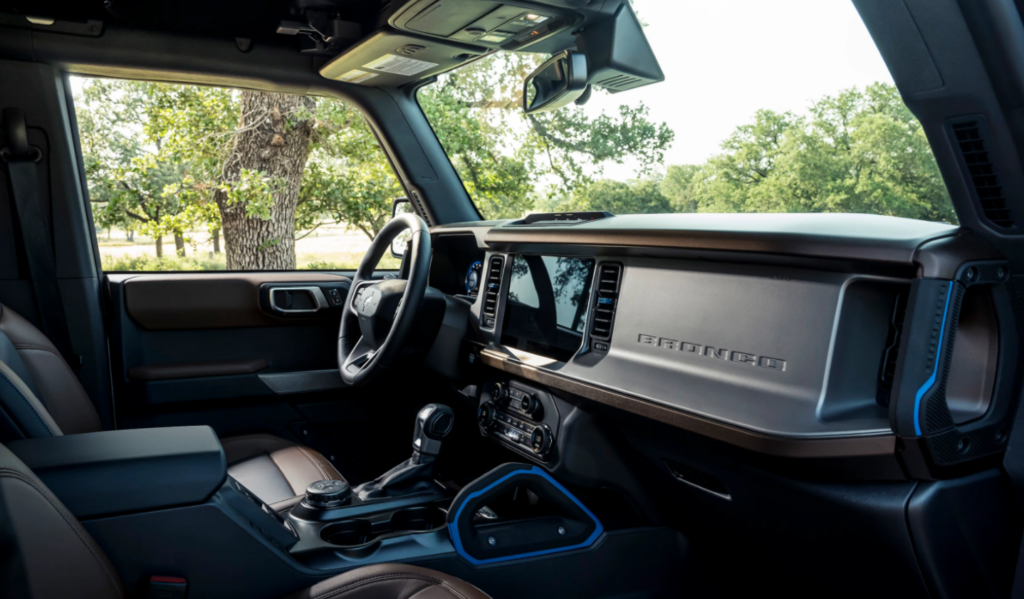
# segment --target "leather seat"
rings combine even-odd
[[[0,304],[0,441],[46,436],[101,431],[101,423],[95,408],[74,373],[53,344],[43,333],[9,307]],[[289,508],[299,501],[307,486],[316,481],[326,479],[345,480],[326,458],[313,449],[270,434],[252,434],[221,439],[229,467],[229,474],[265,502],[279,511]]]
[[[60,501],[12,452],[0,444],[0,579],[4,596],[44,599],[72,597],[89,597],[95,599],[119,599],[127,596],[119,576],[98,544]],[[489,599],[486,594],[466,582],[439,572],[409,565],[385,563],[359,568],[323,581],[301,592],[291,595],[289,599]],[[210,568],[216,567],[213,559]]]

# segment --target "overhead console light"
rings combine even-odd
[[[485,54],[486,50],[473,46],[448,43],[397,32],[387,28],[368,37],[324,65],[319,71],[324,78],[367,86],[399,86],[448,71]]]
[[[412,0],[398,6],[389,19],[389,24],[397,29],[456,42],[474,44],[497,50],[519,50],[567,29],[583,22],[582,15],[553,7],[538,8],[488,0]]]

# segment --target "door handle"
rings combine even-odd
[[[269,292],[270,305],[273,310],[285,314],[304,314],[315,313],[329,308],[329,304],[322,290],[314,285],[306,287],[270,287]]]

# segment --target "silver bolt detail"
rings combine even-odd
[[[493,546],[497,543],[496,539],[493,536],[488,538],[488,543]]]
[[[566,534],[566,530],[565,528],[560,526],[558,529],[558,533],[561,535],[565,535]]]

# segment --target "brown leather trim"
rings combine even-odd
[[[444,573],[406,564],[386,563],[359,568],[321,582],[306,590],[291,596],[292,599],[331,599],[342,596],[357,599],[369,599],[377,597],[393,597],[397,599],[409,599],[422,596],[439,597],[440,595],[425,590],[431,587],[453,599],[490,599],[487,595],[474,586],[462,580]]]
[[[14,468],[0,467],[0,478],[9,478],[27,485],[45,500],[67,525],[95,560],[108,579],[114,591],[119,598],[124,596],[122,585],[112,565],[102,550],[78,521],[50,491],[33,475],[22,472]]]
[[[579,381],[548,371],[514,361],[488,351],[483,351],[479,354],[483,363],[508,373],[603,404],[617,408],[708,437],[763,454],[789,458],[844,458],[878,456],[892,456],[895,452],[896,438],[893,434],[836,438],[806,439],[772,436],[737,427],[660,405],[641,398],[631,396]]]
[[[127,374],[128,380],[141,381],[154,381],[251,374],[265,369],[270,366],[269,360],[262,359],[238,360],[170,364],[144,365],[130,369]]]
[[[5,305],[0,304],[0,331],[7,335],[17,349],[43,349],[59,355],[58,350],[47,337],[26,319],[16,312]]]
[[[31,323],[9,307],[0,305],[0,330],[8,336],[28,370],[39,393],[38,400],[45,408],[52,420],[57,423],[64,434],[73,434],[99,431],[102,427],[96,408],[73,371],[49,339]]]
[[[269,454],[296,444],[280,437],[266,433],[249,434],[223,438],[220,441],[225,454],[227,464],[231,465],[260,454]]]
[[[272,316],[261,309],[259,299],[260,286],[267,283],[335,283],[349,281],[347,277],[327,273],[275,272],[259,273],[224,273],[139,275],[126,280],[124,287],[126,309],[131,318],[145,329],[156,330],[211,329],[253,327],[294,326],[296,320]]]
[[[307,486],[315,481],[331,479],[345,480],[332,465],[315,450],[299,445],[295,445],[270,453],[271,459],[282,473],[296,495],[304,494]]]

